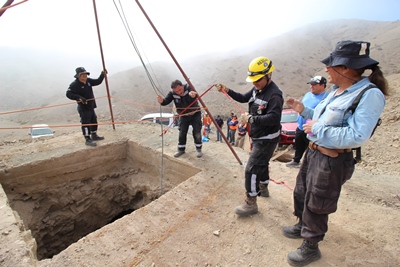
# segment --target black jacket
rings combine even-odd
[[[254,86],[249,92],[242,94],[229,89],[228,95],[238,102],[243,103],[248,102],[249,110],[248,112],[253,116],[254,122],[250,124],[250,137],[254,140],[262,139],[269,135],[275,134],[280,133],[281,125],[280,121],[284,102],[282,92],[273,81],[259,92]],[[267,139],[265,140],[274,141],[279,140],[279,134],[272,139]]]
[[[184,94],[185,95],[181,96],[175,93],[174,92],[173,90],[169,91],[169,92],[161,104],[163,106],[167,105],[173,101],[174,101],[178,114],[181,114],[182,111],[186,108],[194,101],[193,105],[191,105],[189,109],[185,110],[182,114],[186,114],[191,113],[191,112],[200,110],[200,107],[197,100],[195,100],[195,98],[190,97],[189,92],[192,91],[189,85],[185,83],[184,88]]]
[[[88,78],[86,84],[83,83],[78,80],[80,79],[75,79],[69,86],[67,92],[66,90],[66,95],[69,99],[74,100],[78,100],[82,97],[83,97],[88,100],[86,104],[79,102],[78,101],[78,105],[83,109],[93,109],[97,107],[93,91],[92,86],[96,86],[101,84],[104,78],[104,77],[103,73],[96,79],[94,79]]]

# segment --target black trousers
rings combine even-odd
[[[91,133],[95,133],[96,132],[98,128],[97,121],[97,116],[94,109],[83,109],[78,105],[77,109],[81,119],[80,121],[82,125],[82,132],[85,137],[91,136],[90,135]],[[96,124],[94,125],[84,125],[86,124]]]
[[[252,148],[245,170],[245,185],[246,191],[249,196],[257,196],[259,192],[259,183],[261,182],[266,184],[269,183],[269,162],[277,146],[278,142],[258,141],[252,141]]]
[[[201,131],[202,127],[201,114],[200,112],[197,112],[192,115],[188,116],[180,116],[179,133],[178,150],[181,151],[185,151],[186,147],[188,129],[191,124],[193,129],[192,133],[194,141],[196,148],[201,150],[202,146],[202,138]]]
[[[295,145],[294,143],[295,149],[295,155],[293,159],[295,162],[299,163],[301,159],[309,144],[309,140],[307,139],[307,135],[304,131],[297,128],[295,134]]]
[[[328,215],[336,211],[339,198],[342,186],[346,181],[350,179],[354,171],[356,162],[353,156],[353,152],[340,153],[338,157],[334,158],[324,155],[318,151],[307,148],[300,170],[296,178],[296,185],[293,193],[294,201],[294,215],[298,217],[302,222],[301,236],[313,243],[322,241],[328,229]]]

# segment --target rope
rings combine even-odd
[[[174,119],[173,123],[169,126],[163,131],[162,131],[160,135],[164,135],[168,130],[171,126],[172,125],[174,125],[177,118],[181,116],[187,116],[192,115],[197,112],[198,112],[202,111],[196,110],[189,113],[183,113],[187,110],[196,102],[203,96],[211,90],[214,85],[211,85],[208,89],[199,96],[198,96],[190,103],[191,104],[178,114],[178,116],[174,117]],[[197,110],[197,107],[196,108]]]
[[[292,191],[293,191],[293,188],[289,186],[286,182],[282,181],[280,181],[278,182],[271,178],[269,179],[276,184],[282,184],[288,188]]]
[[[121,13],[115,2],[115,0],[113,0],[113,2],[119,15],[124,26],[128,36],[143,66],[147,76],[152,86],[152,87],[156,94],[163,94],[158,89],[151,75],[144,62],[139,49],[136,43],[128,23],[124,12],[124,9],[120,1],[121,0],[119,0],[119,4],[121,11]],[[148,63],[150,67],[154,73],[153,69],[151,67],[151,64]]]
[[[244,112],[236,102],[234,101],[233,100],[227,93],[225,90],[221,90],[224,94],[235,107],[236,105],[236,108],[241,112],[239,113],[244,114]]]
[[[10,8],[14,7],[18,5],[28,1],[29,0],[24,0],[20,2],[19,3],[13,4],[6,6],[5,6],[1,8],[0,9],[0,16],[1,16],[3,12]]]

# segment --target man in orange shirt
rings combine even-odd
[[[238,120],[236,115],[233,115],[233,116],[230,122],[228,123],[229,127],[229,138],[231,145],[234,145],[235,143],[235,136],[238,125]]]
[[[203,124],[205,129],[206,135],[205,135],[208,139],[209,137],[209,135],[211,131],[211,117],[210,119],[209,114],[206,113],[203,118]]]

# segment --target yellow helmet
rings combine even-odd
[[[248,69],[248,76],[246,79],[247,82],[254,82],[260,79],[270,73],[274,70],[274,66],[270,60],[268,58],[264,57],[257,57],[250,62]]]

